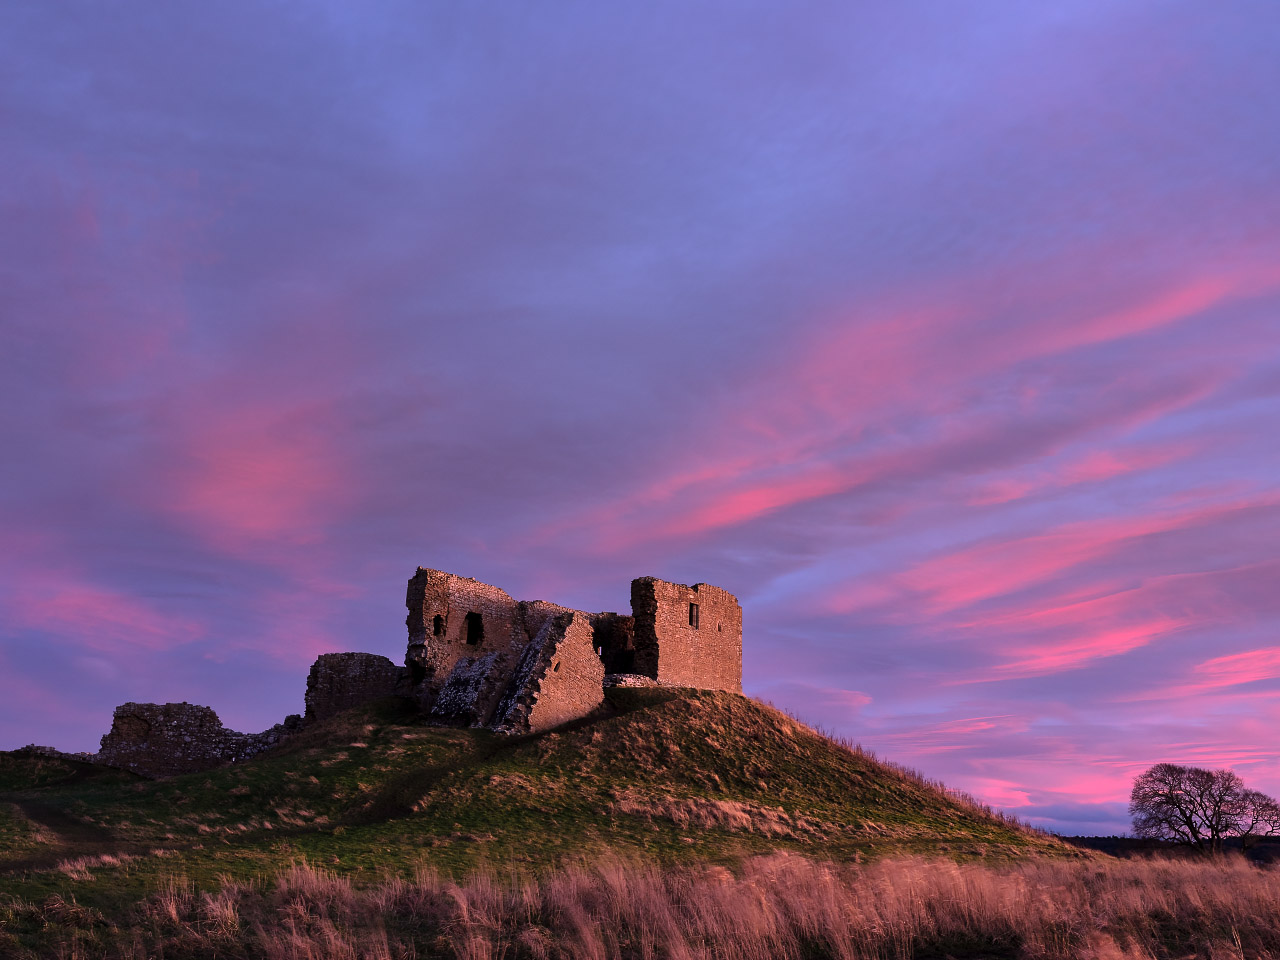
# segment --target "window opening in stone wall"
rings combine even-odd
[[[560,662],[556,662],[553,666],[553,672],[558,672],[560,668]]]
[[[474,612],[469,612],[465,618],[465,631],[466,643],[470,645],[478,645],[483,641],[484,637],[483,624],[481,614]]]
[[[433,619],[433,636],[442,636],[445,631],[445,625],[443,616],[439,615],[435,615]]]
[[[696,629],[699,627],[699,605],[695,603],[689,603],[689,625]]]

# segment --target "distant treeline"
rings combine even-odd
[[[1167,856],[1196,856],[1197,852],[1183,844],[1167,841],[1127,836],[1060,836],[1061,840],[1079,848],[1093,850],[1120,857],[1160,855]],[[1250,860],[1256,863],[1269,863],[1280,860],[1280,838],[1264,838],[1253,843],[1245,853]],[[1241,852],[1243,846],[1239,838],[1229,838],[1224,843],[1224,851]]]

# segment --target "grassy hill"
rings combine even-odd
[[[405,701],[383,701],[312,726],[275,751],[239,765],[158,782],[68,759],[0,752],[0,948],[9,930],[25,930],[21,942],[40,944],[64,909],[96,930],[132,916],[159,890],[264,889],[302,861],[357,889],[429,872],[460,878],[484,869],[501,876],[539,876],[554,868],[582,869],[619,859],[668,865],[736,865],[756,855],[791,852],[822,860],[857,861],[921,853],[996,861],[1032,854],[1083,856],[1050,837],[1018,826],[914,776],[826,738],[781,712],[740,695],[692,690],[612,690],[606,714],[542,734],[518,738],[424,725]]]
[[[7,883],[18,895],[0,892],[0,956],[180,960],[387,960],[427,956],[459,960],[884,960],[910,957],[919,960],[1177,960],[1280,956],[1280,870],[1256,867],[1242,858],[1072,859],[1053,843],[962,804],[911,777],[830,742],[757,703],[723,695],[647,696],[619,700],[615,716],[545,736],[503,743],[466,732],[423,729],[390,705],[314,729],[284,753],[214,776],[151,784],[84,765],[17,754],[5,757]],[[330,861],[319,861],[316,836],[336,838]],[[337,787],[323,796],[311,779],[324,774]],[[104,851],[48,866],[73,849]],[[341,823],[316,810],[327,796]],[[910,854],[942,847],[952,858]],[[774,805],[767,787],[775,776],[781,800]]]

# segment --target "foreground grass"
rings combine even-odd
[[[387,960],[412,957],[601,960],[637,958],[775,960],[790,958],[1094,958],[1100,960],[1167,958],[1266,958],[1280,956],[1280,871],[1257,868],[1238,858],[1212,861],[1164,860],[1038,861],[1000,864],[909,859],[838,865],[777,852],[729,868],[696,864],[664,869],[652,863],[615,860],[523,878],[482,871],[457,882],[428,867],[366,886],[300,861],[267,882],[227,882],[202,893],[180,877],[172,878],[116,920],[55,895],[37,904],[11,898],[0,903],[0,957],[241,958]]]

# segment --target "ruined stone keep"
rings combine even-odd
[[[742,611],[733,594],[706,584],[687,586],[650,578],[636,579],[631,586],[632,615],[593,613],[565,608],[545,601],[516,601],[497,587],[435,569],[420,568],[409,581],[406,599],[409,648],[405,659],[413,694],[431,715],[443,723],[482,726],[513,732],[544,729],[584,715],[601,705],[606,674],[640,676],[659,684],[741,691]]]
[[[742,691],[742,611],[734,595],[703,582],[689,586],[646,577],[631,582],[631,615],[575,610],[544,601],[517,601],[497,587],[435,569],[419,568],[407,583],[408,645],[403,668],[385,657],[366,653],[325,653],[314,662],[307,680],[305,718],[294,717],[262,734],[248,735],[225,729],[211,709],[187,704],[127,704],[118,709],[98,760],[155,777],[193,771],[243,759],[271,746],[302,724],[318,721],[365,702],[389,696],[411,697],[428,718],[443,725],[486,727],[505,733],[534,733],[583,717],[602,707],[606,685],[656,685]]]

